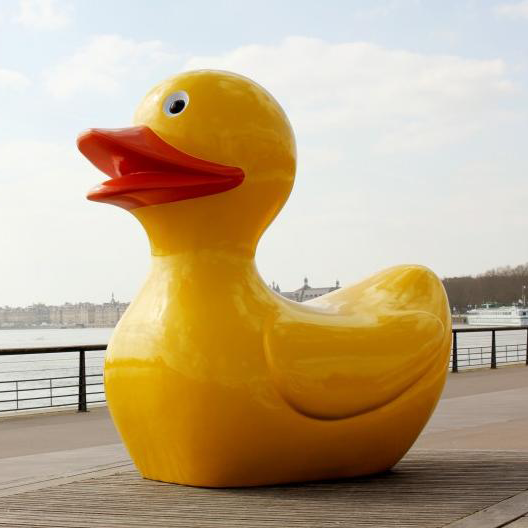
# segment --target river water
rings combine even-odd
[[[55,353],[53,354],[36,354],[16,356],[0,356],[0,411],[15,410],[17,403],[11,400],[16,399],[18,391],[18,408],[24,409],[49,406],[52,402],[49,396],[53,396],[53,405],[67,405],[76,403],[78,391],[78,375],[79,353]],[[31,348],[80,345],[107,344],[114,328],[77,328],[73,329],[0,329],[0,349],[11,348]],[[88,402],[95,402],[105,398],[102,393],[102,369],[104,358],[104,351],[86,352],[86,365]],[[21,380],[38,380],[36,381],[19,381]]]
[[[20,409],[47,406],[51,403],[50,394],[56,404],[74,404],[77,397],[78,353],[58,353],[45,355],[39,354],[19,356],[0,356],[0,411],[16,409],[16,403],[10,400],[16,399],[16,389],[20,390],[18,397],[26,400],[18,403]],[[107,344],[114,328],[77,328],[73,329],[0,329],[0,349],[99,344]],[[461,333],[458,337],[458,362],[461,369],[470,367],[489,366],[491,353],[491,332],[484,332],[474,333]],[[499,364],[505,362],[524,362],[527,338],[526,330],[496,332],[497,356]],[[88,389],[88,402],[100,401],[104,396],[102,392],[102,371],[105,351],[86,352],[86,365]],[[455,328],[463,328],[468,326],[456,325]],[[61,378],[51,381],[50,378]]]

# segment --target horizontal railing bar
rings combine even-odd
[[[452,331],[454,333],[468,333],[479,332],[500,331],[515,331],[528,330],[528,326],[507,326],[493,327],[489,327],[481,326],[483,327],[467,328],[453,328]]]
[[[28,368],[21,370],[6,370],[6,373],[34,372],[45,372],[62,371],[73,370],[77,368],[76,364],[69,366],[52,367],[42,368],[35,367],[37,368]],[[87,368],[96,368],[100,365],[98,363],[90,365],[86,365]],[[0,365],[4,366],[2,362]],[[61,361],[57,360],[59,362]]]
[[[518,348],[523,351],[525,351],[527,346],[521,343],[513,343],[505,344],[507,343],[504,344],[498,344],[496,345],[497,351],[501,346],[502,348],[507,347],[511,347]],[[478,346],[460,346],[459,345],[458,350],[464,350],[485,349],[490,349],[492,345],[480,345]]]
[[[42,358],[38,358],[40,363],[48,363],[60,361],[74,361],[76,357],[69,357],[69,352],[67,352],[68,356],[63,357],[59,358],[49,358],[46,356]],[[2,362],[2,364],[25,363],[32,363],[35,359],[23,359],[7,360],[7,359]],[[86,359],[92,360],[99,359],[105,355],[101,354],[100,356],[96,355],[92,355],[92,356]],[[101,352],[105,352],[106,349],[101,348],[90,352],[94,352],[98,351]],[[0,350],[17,350],[19,349],[4,349],[0,348]],[[32,346],[29,350],[35,350]],[[45,347],[50,348],[56,349],[53,347]],[[41,354],[45,354],[45,352]]]
[[[7,393],[17,392],[38,391],[47,390],[49,393],[50,387],[48,384],[47,386],[38,387],[22,388],[16,388],[5,390],[0,390],[0,394]],[[67,388],[77,388],[79,387],[78,383],[71,385],[61,385],[55,386],[55,385],[51,387],[52,390],[57,390]],[[87,383],[86,385],[87,387],[92,386],[99,386],[103,385],[103,381],[95,383]]]
[[[86,345],[66,346],[23,348],[0,349],[0,356],[18,355],[35,354],[46,354],[53,353],[72,352],[106,350],[107,346],[106,344],[101,344],[97,345]]]
[[[63,364],[66,366],[59,367],[64,370],[74,368],[76,367],[78,358],[75,356],[71,357],[65,357],[49,359],[38,358],[38,364],[50,364],[50,367],[45,369],[49,370],[50,368],[54,370],[52,364]],[[36,360],[33,358],[30,360],[16,359],[13,361],[1,361],[0,365],[4,366],[9,365],[17,365],[15,366],[34,364]],[[86,367],[98,366],[100,364],[100,360],[104,358],[104,356],[94,357],[87,357]],[[8,356],[12,358],[16,356]],[[33,369],[25,369],[29,371]]]
[[[40,363],[49,363],[55,361],[74,361],[74,358],[65,357],[63,358],[39,358]],[[15,363],[31,363],[35,359],[17,359],[13,361],[6,360],[4,363],[6,364]],[[13,349],[11,348],[0,348],[0,350],[18,350],[18,348]],[[103,352],[106,350],[102,348],[98,352]],[[34,350],[34,347],[30,347],[30,350]],[[53,348],[55,351],[55,347],[45,347],[48,348]],[[90,352],[97,352],[97,350],[93,350]],[[102,353],[101,357],[104,355]]]
[[[49,394],[46,396],[41,396],[39,397],[37,396],[29,398],[18,398],[18,400],[19,402],[24,401],[28,401],[46,399],[50,400],[50,396]],[[13,401],[17,401],[15,400],[3,400],[5,401],[1,401],[0,403],[3,403]]]
[[[20,383],[41,382],[49,382],[50,380],[71,379],[75,379],[78,377],[76,376],[69,376],[65,377],[50,378],[28,379],[23,379],[0,381],[1,384],[13,383],[17,382]],[[46,387],[49,388],[49,386]]]
[[[74,375],[70,376],[67,376],[47,378],[24,379],[10,380],[0,381],[0,384],[7,383],[13,383],[17,382],[20,383],[36,381],[46,381],[62,379],[70,379],[74,378],[77,379],[78,375]],[[102,372],[101,374],[89,374],[85,376],[87,377],[101,377],[103,376]]]
[[[0,355],[6,355],[43,354],[67,352],[92,351],[97,351],[106,350],[108,344],[97,344],[93,345],[83,345],[63,346],[41,347],[22,348],[0,349]],[[517,331],[528,330],[528,325],[524,326],[508,326],[490,327],[480,326],[472,328],[453,328],[452,333],[467,333],[495,331]]]
[[[20,398],[12,400],[0,400],[0,404],[16,402],[17,401],[21,402],[26,401],[32,401],[36,400],[51,399],[49,394],[46,396],[42,396],[38,397],[38,396],[27,398]],[[59,398],[70,397],[77,397],[77,393],[72,393],[74,394],[53,395],[53,399]],[[92,392],[86,394],[102,394],[105,392]],[[48,407],[52,407],[56,405],[51,406],[45,406]]]
[[[71,369],[72,370],[76,367],[68,367],[64,368],[60,368],[52,369],[54,368],[46,369],[39,369],[37,368],[33,369],[19,370],[5,371],[5,374],[17,374],[21,373],[44,372],[56,372],[62,370],[67,370]],[[73,375],[63,376],[66,377],[77,377],[77,375],[71,374]],[[41,378],[44,379],[50,379],[50,378],[49,374],[47,378]]]
[[[4,412],[23,411],[27,410],[44,409],[48,409],[52,408],[52,407],[44,405],[43,406],[23,407],[18,409],[14,408],[10,409],[0,409],[0,412]],[[75,403],[66,403],[53,405],[53,407],[57,407],[70,406],[75,407],[77,406],[77,402],[73,402]],[[91,403],[99,403],[99,401],[94,401],[92,402],[88,402]]]
[[[475,348],[459,348],[458,353],[475,355],[480,354],[487,354],[489,355],[491,351],[489,346],[488,350],[484,350],[480,351],[480,346]],[[506,353],[514,353],[516,352],[523,353],[527,352],[525,348],[519,349],[514,349],[516,348],[505,350],[507,349],[501,349],[497,348],[497,353],[505,354]]]
[[[50,388],[53,390],[57,389],[70,388],[77,388],[79,384],[73,384],[75,385],[69,384],[71,385],[52,386],[42,387],[34,387],[30,388],[18,389],[18,392],[35,391],[42,390],[46,390],[49,392]]]
[[[37,409],[41,409],[52,408],[46,404],[41,406],[29,407],[24,407],[17,410]],[[68,405],[77,406],[77,401],[70,403],[62,403],[54,404],[52,407],[68,406]],[[106,400],[91,400],[87,403],[106,403]],[[4,401],[0,401],[0,404],[12,403],[16,403],[17,400],[6,400]],[[95,395],[104,394],[104,392],[96,392],[92,393],[88,393],[88,395]],[[19,399],[18,402],[25,401],[32,401],[38,398],[32,398],[23,400]],[[0,412],[8,411],[13,410],[13,411],[18,409],[0,409]],[[57,397],[75,396],[77,395],[65,395],[63,396],[59,396]],[[53,399],[55,400],[55,395]]]

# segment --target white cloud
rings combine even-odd
[[[0,68],[0,89],[5,87],[5,88],[17,90],[21,90],[29,86],[30,82],[28,78],[19,72],[14,70],[4,69]]]
[[[489,60],[467,59],[457,56],[431,55],[389,49],[363,42],[332,44],[321,40],[301,37],[289,37],[277,46],[254,45],[242,47],[221,56],[195,57],[187,61],[186,68],[217,68],[231,70],[247,75],[267,87],[285,106],[296,129],[302,133],[343,135],[360,134],[373,130],[378,136],[378,147],[383,153],[407,148],[418,149],[436,147],[458,141],[483,128],[490,115],[495,115],[504,97],[515,93],[515,87],[507,76],[505,64],[499,59]]]
[[[317,134],[322,130],[345,137],[370,131],[377,134],[378,152],[394,152],[406,149],[429,149],[464,140],[485,127],[490,118],[499,114],[502,101],[516,92],[516,88],[508,78],[504,62],[499,59],[487,60],[471,59],[450,55],[430,55],[390,49],[363,42],[335,44],[312,38],[290,37],[275,46],[252,45],[241,47],[222,55],[193,57],[186,62],[184,69],[207,67],[231,70],[248,75],[267,87],[285,106],[297,131],[307,134]],[[50,72],[45,79],[48,90],[57,97],[70,97],[81,92],[107,94],[118,93],[129,80],[147,78],[157,66],[177,62],[177,57],[168,53],[160,41],[139,42],[116,35],[97,36]]]
[[[70,25],[71,21],[72,5],[63,3],[58,0],[19,0],[18,12],[14,19],[14,21],[25,27],[40,30],[54,30],[61,29]]]
[[[87,45],[77,51],[48,74],[45,81],[48,90],[57,97],[69,97],[81,92],[88,91],[105,94],[111,94],[119,91],[123,81],[142,75],[148,75],[151,68],[167,58],[160,41],[149,41],[139,42],[116,35],[100,35],[92,38]]]
[[[511,3],[500,4],[494,7],[494,12],[499,15],[514,18],[523,18],[528,19],[528,0],[523,0],[523,1]]]

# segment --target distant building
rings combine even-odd
[[[26,308],[16,307],[0,307],[0,328],[53,327],[57,328],[68,327],[112,327],[116,325],[128,306],[128,303],[117,302],[112,292],[111,301],[102,304],[84,303],[66,303],[60,306],[49,306],[42,304],[35,304]]]
[[[334,286],[324,287],[311,287],[308,282],[308,278],[305,278],[303,286],[291,292],[281,292],[279,285],[273,282],[271,286],[272,289],[284,297],[297,302],[304,302],[321,296],[332,291],[334,291],[340,288],[339,280],[337,280]]]
[[[116,301],[113,292],[110,301],[102,304],[95,304],[86,302],[73,304],[69,302],[59,306],[50,306],[43,304],[36,304],[26,307],[0,307],[0,328],[33,328],[38,327],[43,328],[102,327],[111,327],[115,326],[124,313],[129,304]],[[313,299],[340,288],[339,280],[333,286],[312,288],[305,277],[303,286],[292,292],[282,292],[278,284],[272,283],[271,288],[284,297],[297,302],[303,302]]]

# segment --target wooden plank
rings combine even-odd
[[[505,526],[512,526],[511,522],[523,517],[528,511],[528,491],[526,491],[500,502],[473,514],[448,525],[446,528],[499,528]]]
[[[93,477],[100,477],[108,475],[113,475],[119,472],[133,469],[134,465],[128,461],[122,461],[114,463],[97,466],[97,468],[90,469],[44,478],[31,478],[13,481],[0,484],[0,498],[21,493],[73,482]]]
[[[512,523],[505,525],[506,528],[528,528],[528,517],[525,516],[517,520]]]
[[[141,479],[135,470],[84,479],[0,498],[0,526],[45,528],[54,527],[98,528],[139,527],[186,527],[325,528],[342,526],[365,527],[435,528],[442,527],[528,490],[528,453],[451,451],[415,451],[408,455],[393,471],[367,478],[257,488],[217,490],[180,486]]]

